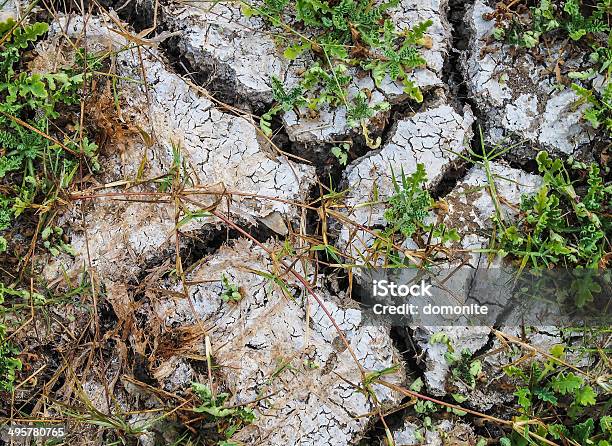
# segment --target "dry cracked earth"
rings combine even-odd
[[[408,175],[422,162],[429,173],[427,187],[448,208],[429,217],[457,229],[461,239],[448,248],[450,264],[482,265],[499,261],[477,251],[486,247],[493,227],[494,203],[487,191],[487,174],[468,154],[481,146],[480,132],[486,145],[515,144],[517,148],[491,163],[504,215],[512,220],[522,193],[533,191],[542,183],[533,166],[536,150],[588,160],[597,158],[602,137],[584,122],[573,91],[557,89],[549,69],[554,50],[517,55],[504,46],[487,40],[494,24],[482,18],[494,6],[487,1],[403,0],[388,13],[399,28],[430,18],[432,46],[423,51],[428,65],[409,74],[425,94],[421,105],[410,100],[390,78],[377,87],[369,76],[355,78],[354,92],[364,88],[393,106],[376,118],[371,135],[382,139],[374,150],[347,123],[346,109],[325,109],[317,116],[284,111],[275,122],[272,140],[261,134],[257,117],[273,102],[271,75],[290,85],[311,62],[307,55],[288,62],[264,20],[245,16],[236,2],[113,1],[89,6],[87,15],[59,1],[47,36],[35,46],[36,59],[58,63],[74,42],[91,52],[113,51],[114,99],[101,105],[115,110],[103,124],[108,134],[100,156],[101,169],[89,187],[83,187],[57,217],[76,255],[34,255],[32,260],[49,286],[88,279],[91,293],[73,296],[72,302],[36,315],[15,337],[24,350],[25,375],[38,374],[15,392],[10,405],[44,418],[56,418],[59,408],[82,408],[140,429],[134,444],[148,445],[175,444],[186,426],[212,445],[219,441],[214,423],[203,426],[174,408],[192,404],[191,382],[212,383],[217,392],[229,392],[229,406],[248,404],[256,417],[230,437],[238,445],[385,445],[385,417],[396,445],[474,445],[483,428],[477,417],[437,419],[423,437],[421,420],[407,414],[405,389],[420,376],[425,394],[446,401],[460,383],[454,383],[444,356],[448,345],[429,342],[433,333],[444,332],[457,348],[469,348],[485,359],[478,387],[462,389],[468,397],[462,406],[478,412],[504,414],[513,397],[504,391],[499,370],[522,354],[515,349],[503,350],[510,342],[491,327],[429,327],[416,325],[395,329],[366,325],[354,291],[365,280],[358,271],[348,275],[328,266],[309,246],[321,236],[357,266],[379,261],[371,254],[376,230],[384,226],[385,200],[394,194],[391,168],[401,166]],[[134,179],[161,177],[175,167],[177,147],[188,184],[182,184],[181,196],[158,194],[156,188]],[[112,444],[94,424],[80,423],[69,444]],[[521,339],[544,351],[562,339],[554,327],[545,327]],[[342,167],[329,153],[337,141],[351,141],[348,166]],[[364,374],[387,369],[386,385],[373,384],[370,394],[360,387]],[[238,285],[242,300],[234,303],[220,300],[225,276]],[[19,18],[28,5],[8,1],[0,14]],[[347,192],[329,201],[329,184]],[[567,55],[565,66],[580,67],[581,60]],[[419,252],[418,242],[402,248]],[[515,328],[506,329],[507,336],[520,335]]]

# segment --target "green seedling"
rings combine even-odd
[[[225,274],[223,274],[222,277],[223,292],[221,294],[221,299],[225,302],[236,302],[240,301],[243,297],[237,285],[229,281],[229,280]]]

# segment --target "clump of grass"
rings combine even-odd
[[[206,414],[210,419],[217,422],[220,432],[226,438],[216,443],[220,446],[228,446],[237,444],[230,439],[238,430],[247,425],[252,423],[255,419],[255,415],[250,408],[243,406],[229,406],[226,404],[229,394],[225,393],[220,393],[215,396],[209,387],[201,383],[193,382],[192,389],[199,399],[201,404],[192,410],[197,413]]]
[[[45,22],[18,26],[12,19],[0,24],[0,38],[3,42],[0,52],[0,251],[6,250],[8,243],[2,233],[12,226],[21,216],[35,212],[42,217],[59,203],[62,192],[72,183],[81,161],[92,170],[99,168],[96,156],[97,145],[89,140],[75,117],[71,118],[71,107],[80,102],[80,93],[86,78],[77,65],[74,69],[62,69],[53,73],[29,73],[24,61],[33,44],[47,32],[48,26]]]

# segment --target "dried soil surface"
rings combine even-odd
[[[403,418],[406,396],[392,386],[407,386],[420,376],[429,395],[447,399],[452,379],[445,358],[446,344],[429,342],[433,333],[445,332],[453,345],[488,355],[477,389],[464,388],[467,408],[493,412],[509,401],[498,380],[500,367],[515,358],[498,354],[501,346],[489,327],[426,327],[414,324],[398,331],[368,324],[352,291],[365,281],[357,271],[348,278],[325,265],[320,251],[308,251],[309,242],[324,231],[324,241],[360,265],[369,262],[376,231],[384,226],[385,199],[394,194],[392,176],[401,170],[410,175],[423,162],[428,174],[427,186],[448,208],[429,216],[457,229],[461,239],[447,247],[462,254],[448,259],[449,265],[468,264],[476,267],[500,261],[477,251],[487,247],[496,211],[483,168],[469,159],[469,150],[480,145],[479,128],[488,144],[522,141],[524,146],[490,164],[505,218],[513,219],[522,194],[534,192],[542,180],[532,170],[534,148],[591,159],[595,132],[584,123],[571,90],[556,90],[554,76],[545,71],[556,49],[548,49],[544,57],[517,56],[499,43],[493,52],[487,39],[493,25],[481,17],[492,8],[488,2],[402,1],[390,14],[399,29],[430,18],[432,45],[425,52],[427,66],[410,74],[426,95],[422,105],[410,101],[397,83],[387,78],[379,88],[369,76],[360,77],[350,94],[368,88],[374,100],[388,100],[393,107],[381,117],[374,134],[383,140],[378,149],[367,148],[347,125],[346,109],[325,109],[316,117],[283,112],[278,136],[272,142],[259,131],[257,114],[272,103],[271,75],[292,86],[311,61],[306,55],[288,62],[262,18],[244,16],[239,4],[134,0],[127,5],[113,1],[91,15],[58,11],[47,37],[35,47],[36,58],[49,59],[73,51],[67,43],[82,40],[89,51],[112,50],[119,115],[113,112],[95,186],[82,189],[57,218],[76,253],[52,258],[41,253],[33,259],[48,284],[89,278],[97,297],[82,295],[39,316],[15,338],[31,358],[27,371],[41,370],[40,378],[60,403],[123,420],[131,427],[145,426],[134,445],[176,444],[185,416],[170,413],[163,428],[149,422],[170,409],[194,401],[190,382],[213,383],[216,392],[228,392],[230,406],[249,405],[256,418],[231,436],[236,445],[319,445],[382,444],[380,413],[397,412],[390,429],[397,445],[475,444],[478,426],[470,416],[463,421],[438,420],[422,439],[420,420]],[[51,418],[58,413],[30,383],[14,393],[17,404]],[[159,197],[157,186],[134,179],[161,177],[173,169],[180,148],[181,194]],[[346,190],[334,215],[326,215],[320,197],[331,178],[318,175],[326,165],[336,187]],[[321,162],[321,148],[346,138],[356,141],[346,168],[329,156]],[[561,338],[557,332],[534,332],[526,342],[545,349]],[[107,444],[93,427],[81,430],[74,444]],[[364,376],[382,370],[389,386],[362,387]],[[224,278],[239,287],[240,301],[222,301]],[[25,6],[8,1],[0,15],[20,17]],[[208,445],[217,443],[215,426],[197,427]],[[133,38],[155,18],[156,30],[145,38]],[[567,59],[564,64],[580,67],[580,60]]]

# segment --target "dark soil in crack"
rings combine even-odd
[[[212,71],[201,67],[194,67],[186,57],[184,57],[180,50],[179,41],[178,37],[171,37],[161,43],[160,47],[168,60],[171,66],[179,75],[184,76],[196,84],[204,88],[218,101],[229,106],[226,112],[231,112],[231,108],[251,113],[258,116],[266,112],[269,104],[254,103],[250,102],[248,98],[240,97],[236,92],[229,82],[217,78]]]
[[[454,164],[445,174],[441,181],[431,191],[432,197],[437,200],[445,197],[457,186],[458,182],[464,178],[467,172],[472,165],[473,164],[462,161]]]
[[[233,241],[245,237],[238,231],[222,226],[216,226],[206,227],[192,233],[185,233],[181,234],[181,242],[180,251],[181,263],[184,271],[189,271],[190,268],[203,258],[216,252],[221,246],[229,244]],[[173,246],[146,262],[130,285],[137,288],[145,281],[146,277],[159,268],[167,264],[169,259],[174,260],[176,254]],[[244,224],[244,222],[236,221],[237,225],[254,238],[262,243],[278,236],[274,232],[261,223],[256,226],[252,225]],[[140,289],[135,296],[136,301],[143,295]]]
[[[129,24],[138,32],[154,27],[155,13],[155,7],[157,6],[159,14],[161,9],[155,0],[98,0],[100,5],[108,9],[113,9],[122,20]],[[155,32],[160,33],[159,22]],[[71,0],[77,2],[80,0]]]
[[[443,67],[443,79],[450,90],[451,96],[455,102],[455,106],[462,108],[465,103],[470,104],[476,113],[477,109],[472,102],[467,87],[461,67],[461,59],[468,47],[470,36],[469,28],[465,24],[464,20],[467,10],[474,2],[467,0],[449,0],[449,10],[447,19],[451,26],[452,44]]]
[[[49,2],[49,8],[61,13],[70,13],[78,15],[85,15],[89,14],[96,15],[102,10],[108,12],[112,10],[120,19],[127,23],[137,32],[152,28],[154,24],[154,13],[156,0],[65,0],[56,2]],[[53,19],[43,7],[43,20],[48,21]],[[161,31],[158,25],[153,33],[157,33]],[[158,12],[162,9],[158,7]]]
[[[204,236],[196,233],[189,237],[181,254],[182,261],[184,269],[188,269],[194,264],[206,256],[214,253],[223,245],[228,245],[233,241],[245,237],[237,231],[223,227],[213,229],[206,231]],[[260,222],[257,226],[244,224],[238,221],[237,224],[247,233],[259,242],[265,242],[278,236]]]
[[[363,435],[362,439],[357,444],[357,446],[380,446],[389,444],[385,441],[386,435],[385,426],[380,418],[375,418],[376,421],[370,425],[370,426]],[[391,431],[392,432],[401,429],[404,423],[404,415],[405,409],[393,413],[384,417],[385,422]],[[399,405],[406,403],[410,400],[410,398],[406,398],[401,401]]]
[[[443,79],[448,88],[452,104],[457,111],[462,113],[463,105],[469,105],[475,117],[475,121],[472,125],[473,136],[470,149],[477,154],[482,154],[481,131],[484,131],[485,120],[478,106],[473,100],[468,89],[462,67],[463,59],[465,58],[471,36],[469,28],[465,23],[465,17],[468,9],[474,2],[469,0],[449,0],[447,20],[451,26],[452,42],[450,50],[443,67]],[[437,190],[432,192],[436,198],[442,197],[451,191],[457,183],[466,173],[469,165],[455,167],[445,176]]]

